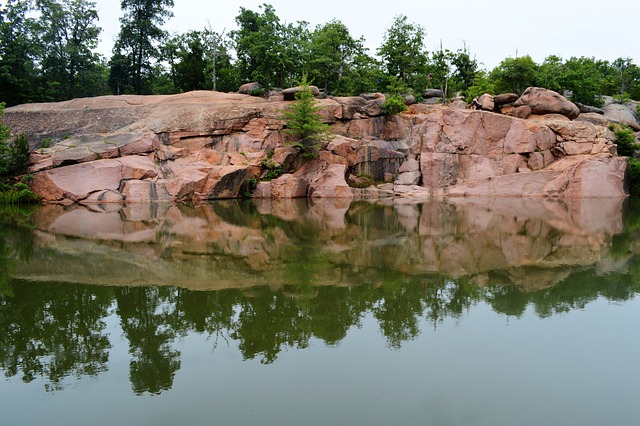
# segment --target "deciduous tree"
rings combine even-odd
[[[130,88],[137,94],[148,93],[150,90],[154,67],[154,61],[159,55],[157,44],[166,37],[166,33],[161,27],[165,20],[173,16],[170,9],[174,4],[173,0],[121,0],[121,6],[125,15],[120,19],[121,28],[113,50],[113,56],[110,62],[111,71],[110,80],[112,87],[118,94]]]

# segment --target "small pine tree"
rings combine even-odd
[[[305,156],[313,158],[317,157],[318,151],[323,143],[329,141],[332,136],[329,131],[330,127],[328,124],[322,122],[318,113],[323,107],[317,105],[310,87],[305,76],[300,83],[301,90],[296,93],[296,102],[286,109],[282,110],[282,118],[285,123],[285,132],[293,135],[297,139],[292,145],[299,147]]]

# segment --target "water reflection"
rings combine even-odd
[[[463,200],[440,203],[323,201],[310,204],[303,199],[261,203],[234,201],[195,207],[162,205],[75,207],[49,206],[33,210],[10,209],[2,211],[0,239],[0,367],[7,377],[18,377],[26,382],[42,377],[49,391],[62,389],[66,377],[96,376],[107,369],[112,343],[104,327],[107,318],[117,318],[130,353],[129,377],[134,394],[159,393],[170,389],[181,362],[177,340],[194,332],[209,336],[213,350],[221,342],[234,342],[245,360],[255,359],[272,364],[285,348],[305,348],[313,338],[335,346],[368,315],[374,317],[390,348],[398,348],[421,333],[419,324],[424,318],[436,327],[446,318],[458,318],[471,307],[484,302],[501,314],[519,317],[530,305],[541,318],[579,308],[600,297],[619,302],[633,297],[640,291],[639,218],[636,200],[573,200],[568,203],[545,200]]]

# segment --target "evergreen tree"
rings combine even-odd
[[[282,111],[282,118],[285,122],[285,132],[294,136],[296,140],[294,146],[299,147],[306,156],[313,158],[317,156],[318,151],[323,143],[328,141],[332,138],[329,132],[330,125],[322,122],[318,113],[323,107],[317,105],[314,97],[307,81],[306,76],[305,75],[300,83],[301,90],[296,93],[296,102],[288,108]]]

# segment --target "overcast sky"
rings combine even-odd
[[[279,18],[284,22],[308,21],[312,28],[336,18],[345,24],[354,38],[364,36],[370,54],[375,55],[377,47],[382,43],[384,34],[396,15],[406,15],[409,21],[423,26],[427,33],[425,44],[429,51],[435,50],[442,40],[443,47],[453,51],[463,47],[463,40],[481,65],[489,70],[496,66],[505,58],[529,55],[539,64],[548,56],[554,54],[566,59],[577,55],[612,61],[620,57],[630,57],[636,65],[640,65],[640,4],[639,0],[584,0],[578,1],[556,0],[456,0],[444,1],[422,0],[368,1],[340,0],[272,0],[266,2],[274,7]],[[191,30],[202,30],[210,23],[216,32],[233,30],[240,6],[256,11],[266,1],[174,0],[173,17],[164,26],[170,33],[181,33]],[[99,51],[108,57],[119,30],[120,0],[95,0],[100,16],[99,24],[103,29]]]

